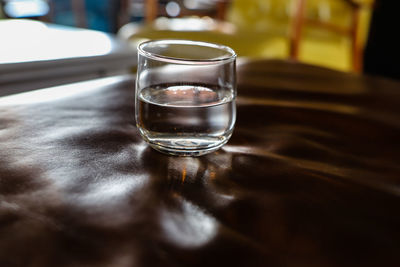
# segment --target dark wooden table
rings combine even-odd
[[[238,117],[234,134],[229,143],[217,152],[198,158],[168,157],[151,149],[142,141],[134,124],[134,82],[130,76],[119,76],[0,98],[0,266],[308,266],[400,266],[400,83],[376,78],[351,75],[300,64],[278,61],[252,61],[238,64]]]

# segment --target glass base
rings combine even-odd
[[[177,156],[186,156],[195,157],[204,155],[215,151],[222,147],[228,141],[230,136],[226,137],[220,138],[183,138],[175,137],[151,139],[145,138],[145,139],[150,146],[156,150],[165,154]]]

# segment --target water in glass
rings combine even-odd
[[[217,149],[227,142],[231,135],[234,125],[236,116],[235,95],[233,89],[225,87],[203,84],[177,84],[163,84],[155,85],[140,90],[137,100],[137,124],[142,135],[154,148],[165,152],[165,150],[173,154],[185,155],[185,153],[192,155],[200,155]]]

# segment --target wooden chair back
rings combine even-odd
[[[363,49],[359,32],[360,14],[364,4],[351,0],[340,0],[342,1],[351,8],[351,26],[346,28],[330,23],[306,18],[305,14],[307,2],[307,0],[296,0],[296,6],[292,22],[290,37],[290,58],[296,60],[298,59],[301,42],[301,37],[303,29],[306,24],[325,29],[326,30],[331,31],[344,36],[349,36],[351,41],[352,57],[352,64],[354,72],[360,72],[362,68],[362,59]]]

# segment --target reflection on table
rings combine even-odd
[[[398,266],[400,232],[398,210],[400,204],[399,173],[400,145],[397,139],[400,134],[400,94],[398,81],[351,75],[306,65],[281,61],[238,61],[237,123],[231,141],[219,151],[199,158],[171,157],[154,151],[140,138],[134,120],[134,79],[130,76],[120,76],[83,82],[0,98],[0,264],[6,266],[318,266]]]

